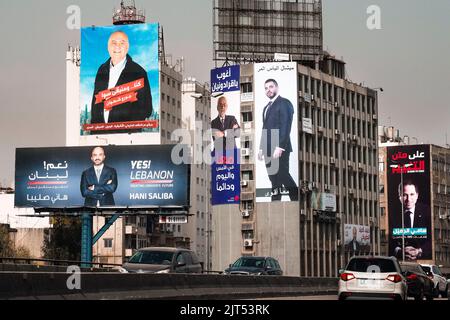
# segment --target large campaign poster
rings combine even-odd
[[[345,224],[344,227],[344,245],[345,251],[350,252],[354,254],[361,254],[366,253],[366,254],[370,252],[370,227],[368,226],[359,225]]]
[[[211,72],[211,87],[212,91],[211,108],[212,168],[212,205],[222,205],[239,203],[241,190],[240,185],[240,107],[241,100],[240,91],[240,66],[230,66],[226,67],[213,69]]]
[[[172,153],[174,146],[167,145],[163,146],[125,146],[54,148],[32,148],[16,150],[15,199],[15,206],[22,208],[45,208],[60,209],[83,208],[136,208],[185,207],[189,205],[189,168],[187,164],[174,165],[172,159]]]
[[[430,178],[430,145],[415,145],[413,146],[396,146],[387,148],[387,165],[388,203],[389,225],[389,254],[401,258],[403,257],[403,236],[405,241],[404,250],[406,260],[414,261],[421,260],[432,260],[432,239],[433,235],[432,224]]]
[[[160,91],[159,66],[159,24],[140,24],[132,25],[82,28],[81,35],[80,105],[80,132],[81,136],[102,134],[159,133]]]
[[[255,64],[254,69],[255,113],[255,148],[254,152],[256,172],[256,202],[287,201],[298,201],[299,194],[298,189],[298,107],[297,64],[293,62],[284,62],[282,63],[269,63]]]

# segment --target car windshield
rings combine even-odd
[[[394,262],[392,260],[375,258],[370,259],[366,259],[362,258],[362,259],[357,258],[351,260],[347,268],[348,271],[360,272],[375,273],[382,273],[397,272]]]
[[[422,266],[422,269],[427,273],[431,272],[431,268],[427,266]]]
[[[233,267],[249,267],[264,268],[265,259],[244,258],[239,258],[233,265]]]
[[[174,253],[173,252],[155,251],[138,251],[131,259],[130,257],[129,263],[140,264],[144,264],[165,265],[170,265],[172,261]]]

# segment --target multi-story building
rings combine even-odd
[[[244,158],[241,163],[242,181],[241,206],[235,205],[213,207],[212,237],[213,241],[213,269],[222,270],[241,255],[273,256],[279,260],[286,275],[301,276],[337,276],[339,268],[345,265],[351,254],[345,251],[343,234],[345,223],[370,227],[370,249],[360,254],[380,254],[378,195],[378,178],[377,123],[378,113],[377,92],[343,79],[344,63],[328,56],[321,63],[321,71],[298,64],[298,90],[299,100],[298,109],[299,167],[300,202],[288,202],[255,203],[255,165],[251,162],[254,143],[254,119],[260,119],[255,113],[254,96],[254,65],[241,65],[241,82],[242,94],[246,96],[241,105],[242,146]],[[320,212],[310,203],[314,193],[327,193],[336,196],[336,212]],[[301,130],[304,119],[312,124],[312,130]]]
[[[429,189],[431,196],[430,203],[432,227],[432,260],[427,262],[443,266],[443,273],[450,273],[450,256],[449,252],[450,246],[450,148],[427,144],[419,146],[430,150],[430,162],[431,166],[430,183],[427,190],[420,191],[425,194]],[[379,127],[379,158],[380,202],[380,219],[382,246],[382,254],[387,255],[389,252],[388,241],[391,236],[389,229],[389,217],[392,213],[389,210],[388,195],[388,181],[387,172],[388,168],[387,148],[395,146],[406,147],[410,146],[412,141],[409,137],[400,138],[399,131],[391,127]],[[417,145],[417,139],[411,138],[415,141],[414,145]]]
[[[189,223],[182,231],[182,237],[190,237],[191,243],[191,249],[195,250],[207,269],[211,269],[210,260],[211,250],[211,245],[209,241],[209,236],[211,216],[210,199],[210,178],[211,173],[210,166],[204,161],[210,147],[210,142],[204,135],[211,122],[211,111],[210,107],[211,99],[209,89],[207,85],[201,84],[193,78],[188,78],[183,81],[182,88],[182,110],[183,128],[189,132],[192,158],[191,170],[190,201],[191,206],[190,211]]]

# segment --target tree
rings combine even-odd
[[[7,225],[0,225],[0,257],[14,257],[14,251],[12,242],[9,235],[9,229]]]
[[[49,229],[48,234],[45,238],[43,248],[44,256],[46,259],[57,260],[69,260],[80,261],[81,257],[81,223],[80,219],[74,218],[53,218],[53,228]]]

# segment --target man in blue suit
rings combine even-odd
[[[93,166],[82,173],[80,187],[82,195],[85,199],[85,206],[88,207],[111,206],[115,205],[113,194],[116,190],[118,185],[117,174],[115,169],[107,166],[104,163],[106,157],[104,149],[101,147],[97,147],[92,150],[91,159]]]
[[[283,188],[288,191],[291,201],[298,201],[298,187],[296,183],[290,175],[289,162],[290,155],[293,151],[290,137],[294,113],[294,108],[292,104],[288,99],[284,98],[279,95],[279,87],[277,81],[273,79],[268,79],[265,83],[265,92],[270,101],[263,110],[263,131],[261,137],[260,150],[257,158],[261,161],[265,159],[268,175],[272,185],[272,201],[281,201]]]

